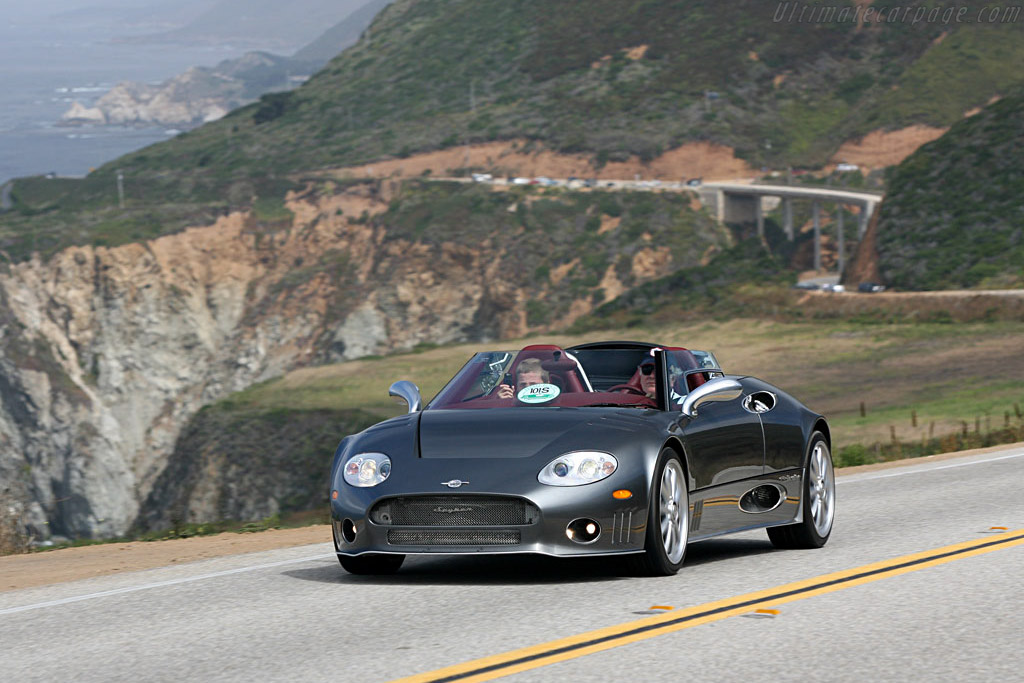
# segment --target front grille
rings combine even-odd
[[[411,530],[389,529],[387,536],[388,543],[392,545],[413,546],[451,546],[464,545],[487,546],[502,546],[517,545],[521,543],[521,535],[519,530]]]
[[[370,520],[377,524],[396,526],[419,526],[436,527],[529,525],[539,520],[539,511],[535,505],[522,498],[495,496],[462,496],[441,495],[391,498],[377,503],[370,512]]]

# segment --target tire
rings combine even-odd
[[[392,574],[398,571],[405,559],[405,555],[375,554],[367,554],[356,556],[339,555],[338,559],[341,565],[347,572],[357,575],[385,575]]]
[[[684,468],[677,453],[669,448],[664,448],[659,456],[650,498],[644,553],[633,558],[635,572],[645,576],[668,576],[676,574],[684,563],[689,527],[689,512],[687,479]]]
[[[828,540],[833,526],[835,510],[835,491],[834,470],[827,441],[822,433],[814,432],[810,440],[807,469],[804,478],[802,496],[803,521],[799,523],[769,528],[767,532],[770,540],[775,547],[783,549],[802,549],[821,548]]]

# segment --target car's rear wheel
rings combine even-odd
[[[405,560],[405,555],[377,554],[366,554],[355,556],[338,555],[339,562],[344,569],[351,574],[364,575],[383,575],[395,573],[401,566]]]
[[[803,512],[803,521],[796,524],[769,528],[767,532],[770,540],[775,547],[786,549],[820,548],[828,541],[834,520],[835,508],[835,490],[834,470],[827,441],[822,433],[816,432],[811,436],[807,470],[804,479],[802,500]]]
[[[664,448],[660,454],[655,474],[655,482],[652,488],[645,542],[645,553],[635,558],[637,572],[649,576],[666,576],[675,574],[683,564],[688,539],[689,521],[688,490],[684,469],[678,454],[670,448]]]

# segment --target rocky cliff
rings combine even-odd
[[[371,0],[364,4],[360,2],[345,3],[357,8],[291,57],[285,57],[262,52],[249,52],[237,59],[225,60],[213,67],[194,67],[157,85],[127,81],[120,83],[93,103],[74,102],[61,118],[60,125],[164,125],[188,127],[219,119],[232,109],[256,100],[265,93],[291,89],[300,84],[332,58],[356,42],[373,17],[392,0]],[[340,10],[338,6],[329,9],[332,14]],[[306,21],[310,18],[298,12]]]
[[[256,100],[264,92],[287,89],[298,85],[310,73],[319,67],[318,63],[300,63],[265,53],[252,52],[236,60],[226,60],[214,68],[192,67],[181,74],[159,84],[151,84],[127,81],[120,83],[103,95],[91,106],[76,101],[61,117],[61,125],[148,125],[193,126],[222,118],[230,110]]]
[[[586,312],[598,301],[592,286],[573,293],[557,284],[571,271],[584,269],[574,251],[587,260],[604,248],[591,231],[602,222],[579,223],[579,235],[547,240],[520,237],[512,231],[479,241],[474,235],[415,235],[402,228],[391,188],[380,183],[355,183],[343,190],[327,182],[317,191],[288,197],[291,221],[262,222],[252,213],[231,213],[211,225],[116,248],[85,246],[66,249],[46,262],[36,259],[0,268],[0,476],[15,497],[27,500],[27,520],[36,535],[111,536],[126,532],[163,469],[186,420],[207,403],[293,367],[411,348],[422,342],[442,343],[519,335],[527,330],[528,302],[540,298],[556,301],[551,289],[564,289],[563,321]],[[614,289],[621,276],[639,283],[699,258],[709,244],[722,243],[724,236],[680,201],[691,222],[708,231],[695,240],[690,224],[668,219],[663,224],[695,248],[675,252],[650,246],[651,234],[639,235],[618,277],[612,263],[599,284]],[[564,264],[540,280],[534,267],[524,268],[516,245],[528,241]],[[573,199],[538,202],[549,211],[561,201],[569,214],[581,208]],[[470,191],[469,201],[482,201],[487,189],[452,190],[454,197]],[[502,215],[517,217],[503,207],[511,200],[499,197]],[[576,245],[589,234],[591,241],[583,252]],[[643,222],[658,225],[657,216],[644,215]],[[518,210],[524,224],[534,215]],[[615,223],[628,223],[628,212]],[[601,239],[616,238],[611,229]]]

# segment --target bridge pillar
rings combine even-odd
[[[868,201],[864,203],[861,207],[858,226],[858,240],[862,240],[869,224],[871,217],[876,209],[876,203]]]
[[[736,224],[746,223],[745,224],[757,223],[757,214],[760,203],[760,197],[731,194],[726,192],[724,193],[723,220],[725,223]]]
[[[764,224],[765,226],[762,202],[762,197],[755,197],[755,217],[758,237],[763,239],[764,235]]]
[[[812,207],[814,246],[814,270],[818,273],[821,269],[821,245],[820,212],[820,201],[814,200]]]
[[[783,206],[783,226],[785,234],[791,243],[794,239],[793,213],[792,208],[792,199],[788,197],[784,197],[782,200]]]
[[[838,203],[836,206],[837,215],[838,255],[838,271],[841,277],[844,270],[845,264],[845,246],[844,223],[844,206]]]

